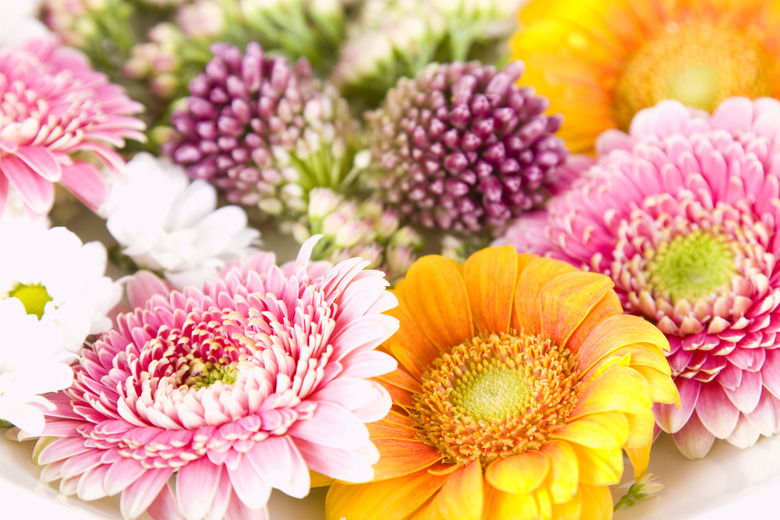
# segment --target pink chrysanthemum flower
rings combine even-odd
[[[144,123],[129,115],[142,111],[142,106],[128,98],[120,87],[109,82],[105,76],[94,71],[83,54],[72,48],[61,48],[51,39],[37,39],[20,46],[0,48],[0,95],[3,101],[0,116],[0,215],[8,197],[9,186],[19,193],[28,210],[35,215],[47,214],[54,201],[54,183],[60,183],[94,210],[106,199],[108,189],[94,164],[75,159],[73,154],[79,152],[79,160],[91,155],[115,171],[125,163],[112,147],[124,147],[124,138],[143,140]]]
[[[60,491],[88,500],[121,493],[120,507],[123,518],[135,518],[146,510],[157,519],[263,519],[271,487],[296,497],[304,497],[310,489],[309,469],[340,480],[359,482],[370,481],[378,454],[363,423],[381,419],[391,408],[390,398],[380,385],[367,379],[394,370],[394,359],[373,349],[394,334],[398,320],[382,313],[397,304],[380,272],[363,269],[367,263],[356,257],[331,268],[316,263],[306,266],[314,242],[305,243],[295,264],[276,268],[272,253],[260,253],[243,265],[233,267],[201,290],[193,288],[152,297],[142,309],[117,317],[117,327],[102,336],[81,358],[72,387],[50,398],[57,410],[47,413],[46,427],[36,449],[37,462],[44,465],[42,480],[61,479]],[[175,476],[175,493],[166,483]]]
[[[780,139],[780,102],[773,99],[730,98],[722,103],[712,116],[669,101],[637,113],[628,135],[616,130],[603,134],[598,143],[599,159],[569,191],[551,202],[543,232],[547,240],[532,249],[611,276],[626,311],[647,317],[665,333],[672,347],[668,359],[682,399],[682,406],[656,405],[656,420],[661,429],[672,434],[677,445],[688,458],[705,457],[717,437],[740,447],[752,446],[761,434],[769,436],[780,432],[780,354],[777,337],[780,326],[780,271],[777,262],[780,251]],[[516,231],[504,237],[522,247],[523,225],[529,224],[524,236],[538,235],[539,220],[519,223]]]

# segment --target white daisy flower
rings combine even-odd
[[[227,206],[217,209],[217,194],[215,188],[204,180],[190,181],[183,169],[164,158],[158,158],[146,153],[140,153],[128,162],[125,176],[111,187],[109,200],[98,212],[106,219],[107,229],[122,247],[122,253],[128,256],[140,267],[159,272],[176,287],[197,286],[215,277],[228,262],[244,259],[258,250],[253,246],[259,242],[260,231],[249,227],[246,212],[238,206]]]
[[[8,422],[28,433],[36,435],[42,432],[44,425],[44,416],[38,405],[42,405],[52,409],[51,404],[41,395],[69,387],[73,378],[73,372],[68,363],[77,357],[62,351],[60,347],[62,342],[61,333],[50,320],[40,320],[34,315],[27,312],[21,301],[15,298],[0,299],[0,329],[2,336],[0,343],[0,421]]]
[[[21,301],[28,314],[33,315],[42,322],[50,323],[59,330],[61,337],[60,347],[65,351],[78,353],[88,335],[103,332],[111,326],[111,321],[107,314],[121,298],[121,287],[105,275],[107,257],[105,247],[99,242],[83,243],[74,233],[62,227],[47,229],[43,222],[19,218],[0,225],[0,240],[4,253],[0,257],[0,300],[15,298]]]

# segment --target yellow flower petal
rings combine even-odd
[[[522,330],[529,334],[538,334],[541,330],[541,309],[540,305],[542,290],[545,284],[557,275],[575,271],[577,270],[570,265],[560,261],[544,258],[534,258],[520,273],[515,296],[515,310],[512,320],[511,327],[518,331]]]
[[[628,367],[616,366],[610,368],[589,382],[569,416],[570,421],[589,414],[608,412],[640,413],[649,409],[652,404],[649,398],[649,389],[646,381],[638,372]]]
[[[487,248],[475,253],[469,257],[464,266],[463,273],[467,286],[473,314],[474,321],[479,332],[508,332],[509,328],[518,272],[518,252],[510,245],[499,248]]]
[[[636,371],[642,375],[649,384],[651,401],[662,403],[675,403],[678,408],[681,404],[679,392],[674,382],[669,375],[653,368],[647,366],[635,365],[632,358],[631,367]]]
[[[510,493],[525,494],[532,492],[544,482],[550,467],[550,458],[538,451],[527,451],[518,455],[512,456],[497,460],[489,465],[485,473],[485,477],[490,484],[497,489]]]
[[[611,520],[613,516],[613,503],[611,493],[608,487],[598,486],[592,486],[583,484],[580,486],[581,504],[581,513],[580,520]]]
[[[486,499],[487,501],[483,518],[486,519],[539,519],[539,509],[533,495],[525,494],[506,493],[493,488],[486,489]]]
[[[312,488],[330,486],[334,481],[334,479],[321,474],[313,470],[309,470],[311,486]]]
[[[580,520],[582,503],[579,495],[575,495],[572,499],[564,503],[556,504],[552,504],[552,517],[556,520]]]
[[[474,336],[472,325],[472,317],[467,288],[458,264],[444,257],[431,255],[420,258],[410,267],[403,286],[402,295],[410,313],[430,342],[441,350],[457,345]]]
[[[326,520],[340,520],[345,517],[351,520],[405,520],[441,488],[447,480],[447,476],[430,475],[426,470],[402,477],[372,482],[365,484],[354,485],[335,482],[329,490],[326,499]]]
[[[624,445],[629,434],[629,422],[623,413],[610,412],[610,413],[592,414],[572,421],[559,430],[553,433],[551,437],[581,445],[581,446],[605,450],[619,449]]]
[[[637,479],[646,471],[649,464],[649,460],[652,444],[648,444],[640,449],[625,449],[625,452],[632,464],[634,472],[634,478]]]
[[[477,460],[467,466],[452,473],[444,486],[422,510],[409,520],[480,520],[482,516],[484,501],[482,466]]]
[[[577,456],[579,468],[579,479],[581,483],[597,486],[608,486],[619,482],[623,471],[623,454],[622,449],[618,448],[613,450],[599,450],[582,446],[575,444],[570,444]]]
[[[552,339],[555,344],[565,346],[574,330],[581,324],[588,314],[607,293],[611,291],[613,284],[612,279],[600,274],[576,271],[559,275],[549,281],[543,288],[541,295],[541,334]]]
[[[554,440],[548,442],[543,445],[540,451],[549,457],[551,464],[551,468],[548,474],[548,482],[547,487],[549,488],[553,502],[558,504],[566,502],[571,500],[577,491],[579,480],[579,471],[576,453],[568,443]]]
[[[595,328],[605,319],[609,316],[624,313],[617,294],[613,291],[608,291],[602,298],[591,310],[576,330],[572,333],[566,346],[575,354],[578,354],[583,343]]]
[[[626,414],[625,416],[629,424],[630,432],[625,444],[625,448],[634,449],[641,448],[652,443],[654,435],[655,416],[652,410],[636,414]]]

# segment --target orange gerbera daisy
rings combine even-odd
[[[540,94],[550,98],[550,112],[564,114],[565,122],[559,134],[574,152],[590,152],[598,135],[609,127],[626,130],[635,112],[665,99],[674,99],[710,112],[725,98],[738,95],[754,98],[765,96],[780,97],[780,3],[776,0],[534,0],[520,11],[520,31],[512,39],[513,58],[524,60],[528,66],[521,82],[536,87]]]
[[[326,519],[438,520],[612,518],[612,501],[608,486],[620,481],[625,448],[638,475],[646,469],[653,432],[653,402],[680,402],[663,350],[669,347],[663,334],[643,319],[624,314],[609,278],[599,274],[582,272],[560,261],[517,253],[511,246],[485,249],[471,256],[463,266],[441,256],[427,256],[416,261],[394,291],[401,304],[389,313],[400,319],[400,329],[383,347],[399,361],[399,369],[381,379],[393,398],[394,408],[385,419],[367,426],[380,453],[373,483],[358,485],[333,483],[326,500]]]

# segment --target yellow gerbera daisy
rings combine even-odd
[[[559,134],[574,152],[590,152],[597,136],[606,129],[615,128],[626,130],[635,112],[665,99],[676,99],[687,105],[710,111],[727,97],[738,95],[754,98],[765,96],[780,97],[780,3],[776,0],[534,0],[520,11],[520,30],[512,39],[513,57],[527,62],[527,70],[520,81],[533,86],[551,101],[550,112],[564,114],[565,122]]]
[[[399,361],[399,369],[381,379],[393,398],[394,408],[385,419],[369,425],[372,440],[381,453],[373,482],[360,485],[333,483],[326,500],[326,519],[437,520],[611,518],[612,500],[608,487],[621,479],[624,448],[638,473],[645,471],[653,434],[653,402],[670,403],[680,401],[662,350],[669,347],[663,334],[644,320],[624,314],[609,278],[599,274],[582,272],[560,261],[516,253],[512,246],[485,249],[471,256],[463,266],[440,256],[425,256],[412,265],[406,278],[394,289],[400,306],[389,312],[400,320],[400,329],[383,347]]]

